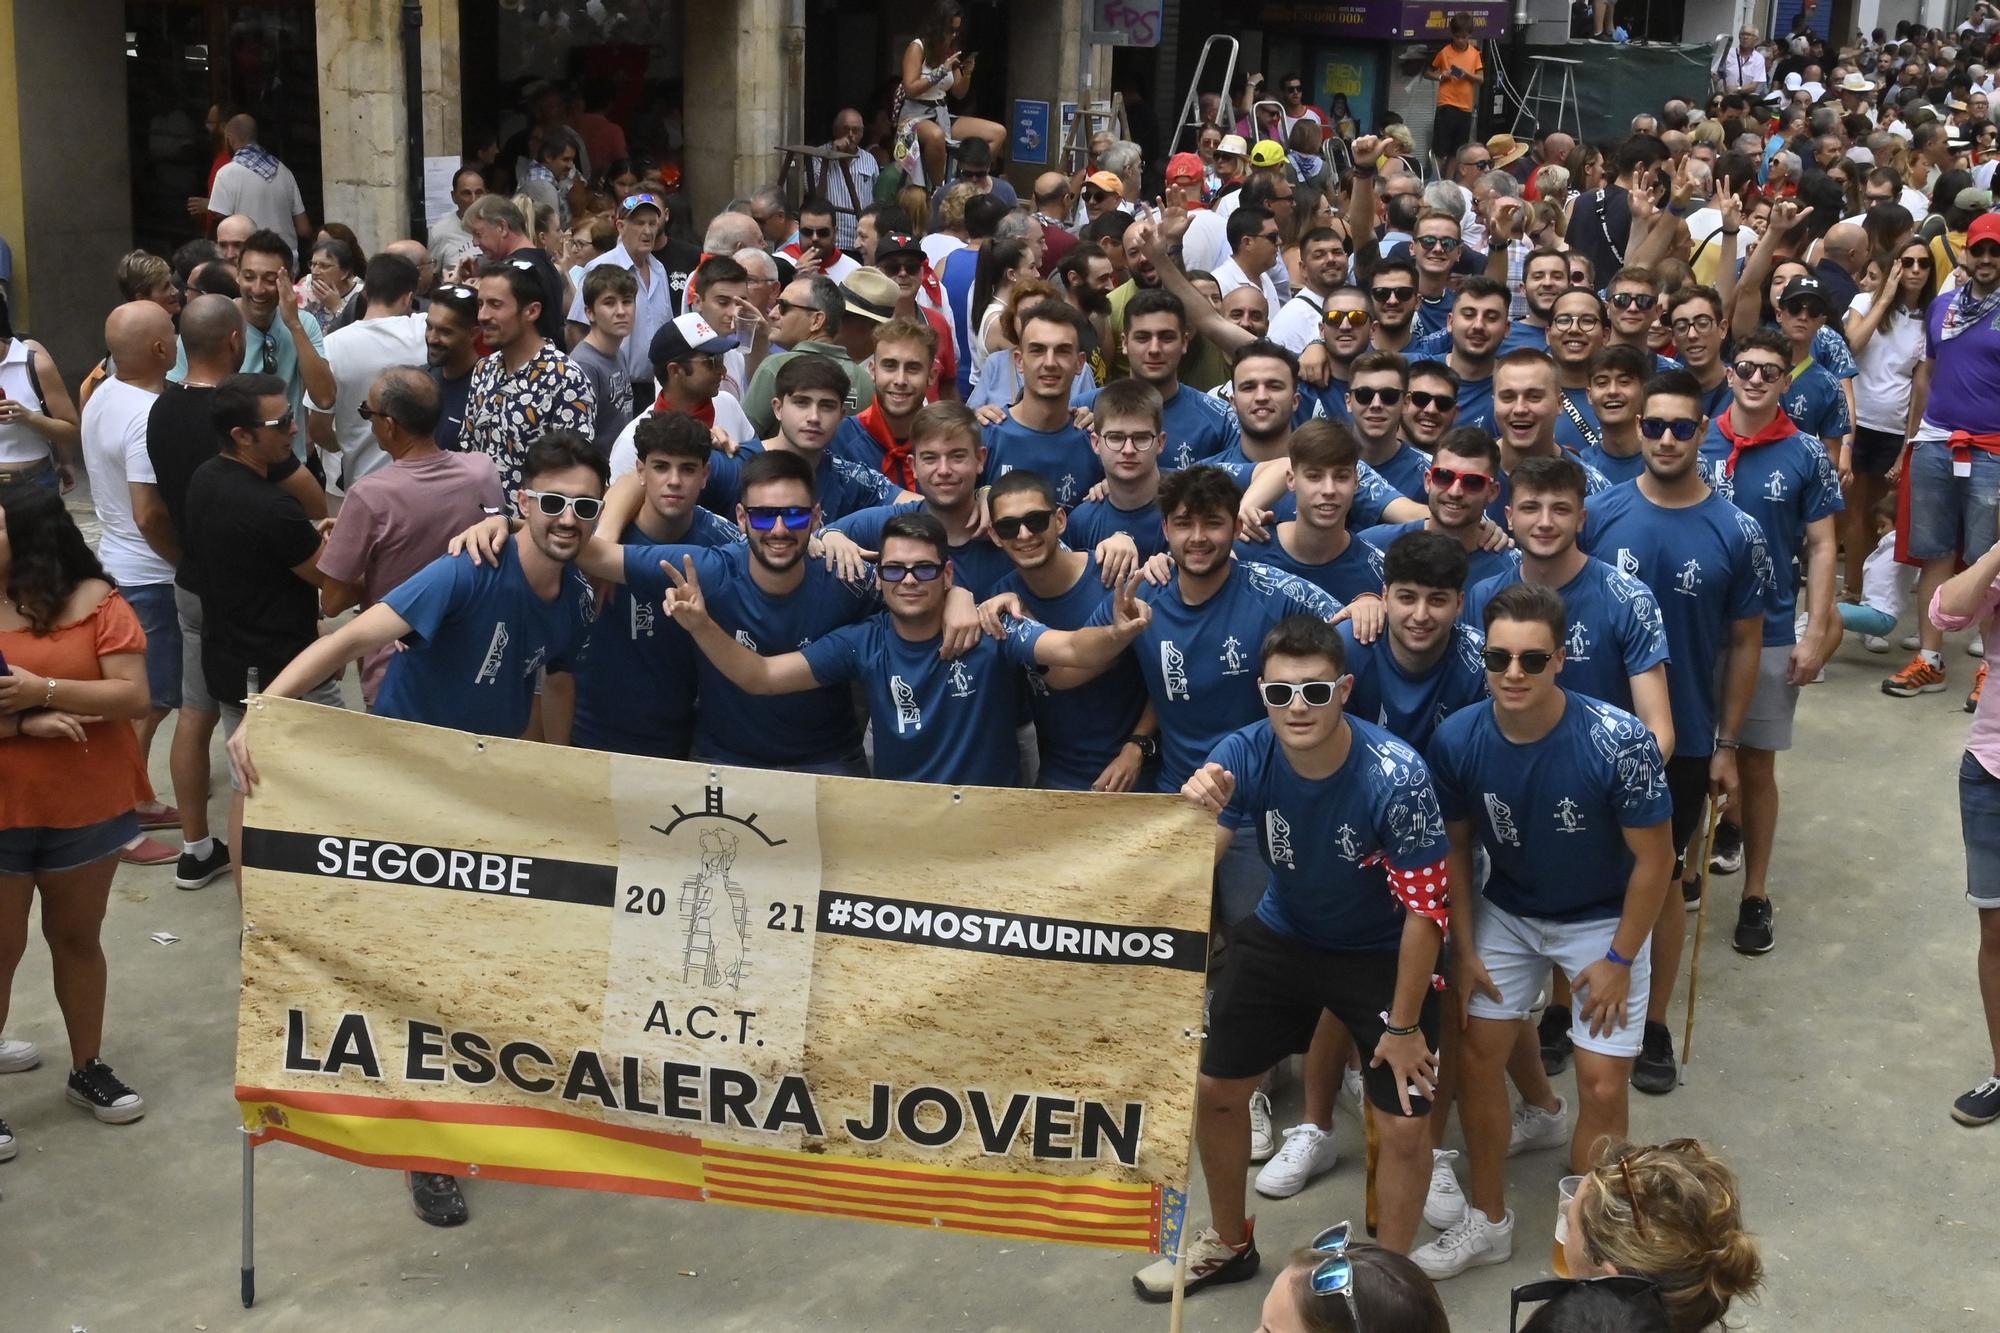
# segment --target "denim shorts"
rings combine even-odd
[[[2000,456],[1974,448],[1971,453],[1971,477],[1953,476],[1950,448],[1944,440],[1918,441],[1910,454],[1908,465],[1911,484],[1909,552],[1916,559],[1930,560],[1957,555],[1969,563],[1978,559],[1996,541],[1996,492],[2000,492]]]
[[[68,871],[113,855],[141,834],[136,813],[130,811],[112,818],[76,828],[26,827],[0,830],[0,875],[19,876]]]
[[[1987,910],[2000,910],[2000,779],[1989,772],[1971,752],[1963,754],[1959,775],[1959,793],[1962,827],[1967,863],[1967,899],[1976,907]]]
[[[128,586],[119,590],[137,615],[146,636],[145,660],[151,707],[160,711],[171,711],[182,707],[183,671],[183,645],[173,583]]]

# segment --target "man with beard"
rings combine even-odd
[[[1683,285],[1668,300],[1669,325],[1684,368],[1693,375],[1701,392],[1700,411],[1704,420],[1713,421],[1729,404],[1733,393],[1722,354],[1727,331],[1723,318],[1723,304],[1720,296],[1711,286]]]
[[[521,485],[526,454],[536,441],[551,431],[588,433],[596,414],[591,381],[543,333],[539,320],[542,286],[532,263],[513,259],[488,264],[479,277],[481,335],[491,352],[477,364],[469,390],[461,440],[465,448],[483,451],[494,461],[510,504]]]
[[[1697,834],[1704,797],[1719,798],[1731,812],[1739,806],[1738,746],[1757,680],[1762,641],[1765,588],[1773,573],[1763,533],[1755,521],[1712,489],[1700,472],[1701,388],[1687,371],[1658,376],[1645,384],[1639,425],[1644,469],[1632,483],[1615,487],[1592,502],[1583,541],[1591,553],[1647,584],[1661,607],[1670,656],[1679,667],[1667,677],[1676,744],[1667,766],[1681,895],[1667,894],[1653,936],[1655,969],[1641,1051],[1634,1068],[1633,1087],[1655,1095],[1671,1092],[1677,1083],[1675,1057],[1666,1018],[1684,942],[1684,910],[1699,906],[1705,868],[1687,860],[1688,848],[1700,851]]]
[[[1258,541],[1238,539],[1235,549],[1238,559],[1260,562],[1304,579],[1344,604],[1364,596],[1379,596],[1382,586],[1382,553],[1350,533],[1346,519],[1355,497],[1361,446],[1349,428],[1323,420],[1313,420],[1293,430],[1288,447],[1292,493],[1296,502],[1297,518],[1272,525],[1268,538]]]
[[[1332,227],[1322,226],[1311,229],[1298,243],[1304,284],[1279,311],[1272,321],[1271,338],[1298,356],[1320,336],[1321,317],[1327,306],[1327,298],[1347,284],[1350,257],[1345,232]]]
[[[1410,532],[1424,531],[1441,533],[1454,539],[1466,553],[1472,580],[1487,578],[1511,568],[1517,557],[1513,550],[1493,551],[1483,549],[1488,506],[1499,491],[1500,445],[1484,429],[1460,426],[1447,432],[1438,440],[1426,478],[1428,514],[1412,521],[1398,521],[1367,528],[1358,533],[1362,540],[1384,551]]]
[[[1595,351],[1588,363],[1588,399],[1600,431],[1597,441],[1582,451],[1581,459],[1615,483],[1630,481],[1646,472],[1639,426],[1642,387],[1650,367],[1650,355],[1623,344],[1615,344]]]
[[[1417,360],[1410,366],[1409,393],[1404,402],[1401,427],[1405,441],[1426,455],[1433,454],[1442,435],[1455,425],[1458,389],[1457,376],[1443,360]]]
[[[1426,499],[1424,479],[1429,459],[1401,441],[1402,405],[1409,386],[1409,365],[1402,356],[1389,352],[1368,352],[1353,361],[1348,389],[1348,413],[1362,459],[1398,493],[1420,504]]]
[[[1136,661],[1121,654],[1106,671],[1075,689],[1051,689],[1046,676],[1030,667],[1026,674],[1040,760],[1038,787],[1057,790],[1129,792],[1136,788],[1145,765],[1158,759],[1157,728]],[[982,609],[982,621],[993,634],[1003,632],[1002,611],[1062,630],[1082,629],[1107,597],[1105,574],[1085,543],[1074,549],[1064,540],[1069,523],[1044,479],[1031,472],[1016,470],[996,481],[988,495],[995,539],[1015,567]],[[1124,431],[1132,414],[1120,411],[1106,429],[1115,434]]]
[[[403,649],[392,657],[372,712],[382,716],[491,736],[519,737],[529,724],[539,670],[565,668],[583,645],[596,605],[590,584],[574,564],[596,526],[608,473],[602,454],[578,433],[558,432],[541,437],[525,454],[514,508],[525,517],[522,530],[502,545],[497,563],[477,564],[470,554],[441,556],[349,623],[303,650],[263,689],[266,695],[289,699],[304,696],[356,660],[400,642]],[[454,1176],[414,1171],[407,1176],[413,1203],[422,1220],[441,1227],[467,1220],[466,1202]],[[246,798],[259,780],[243,727],[238,726],[229,737],[228,750]]]
[[[1556,438],[1556,423],[1561,414],[1562,396],[1553,359],[1546,353],[1523,349],[1500,359],[1494,370],[1494,409],[1499,429],[1501,471],[1498,494],[1487,509],[1494,522],[1505,523],[1510,494],[1509,477],[1516,466],[1528,457],[1563,457],[1563,451]],[[1589,496],[1610,488],[1610,482],[1594,469],[1583,466]]]
[[[1148,290],[1137,293],[1126,307],[1125,351],[1134,378],[1150,387],[1160,396],[1161,408],[1159,427],[1165,434],[1157,455],[1161,465],[1181,469],[1221,452],[1231,441],[1230,407],[1214,397],[1183,384],[1179,377],[1191,344],[1186,305],[1168,290]],[[1082,405],[1093,408],[1104,390],[1096,390]]]
[[[998,638],[981,637],[965,654],[947,659],[943,647],[952,567],[944,525],[928,513],[898,514],[884,525],[876,574],[885,611],[821,637],[798,651],[763,657],[709,617],[695,560],[687,556],[679,569],[666,559],[659,562],[672,586],[663,605],[717,670],[751,695],[766,696],[819,691],[857,681],[862,686],[872,727],[876,775],[886,780],[1009,787],[1018,781],[1019,761],[1011,703],[1017,667],[1063,668],[1091,677],[1111,664],[1151,621],[1150,608],[1134,596],[1135,578],[1127,579],[1104,608],[1105,626],[1055,631],[1033,620],[1011,620]]]
[[[1414,340],[1416,333],[1415,321],[1418,287],[1418,273],[1413,261],[1401,258],[1387,258],[1376,263],[1368,273],[1363,284],[1369,296],[1372,317],[1371,344],[1376,350],[1404,352]]]
[[[1548,346],[1550,323],[1557,297],[1568,288],[1568,256],[1563,252],[1551,249],[1537,249],[1523,260],[1522,289],[1527,308],[1525,316],[1511,325],[1500,349],[1501,354],[1523,347],[1544,348]]]
[[[1111,261],[1099,249],[1072,250],[1055,269],[1052,276],[1059,285],[1065,298],[1087,321],[1089,333],[1085,356],[1100,384],[1107,381],[1108,369],[1102,350],[1108,332],[1110,311],[1109,294],[1115,286]]]
[[[829,448],[839,458],[879,472],[904,489],[914,490],[915,476],[909,458],[910,429],[933,382],[939,337],[933,325],[900,317],[876,327],[870,364],[876,387],[875,401],[859,413],[843,418]]]
[[[1072,419],[1070,398],[1080,360],[1087,322],[1073,307],[1059,301],[1041,301],[1019,316],[1020,340],[1014,351],[1023,387],[1022,397],[1008,410],[1004,419],[985,430],[987,476],[995,479],[1016,468],[1034,471],[1049,480],[1064,507],[1074,507],[1102,477],[1088,434]]]
[[[1604,307],[1593,290],[1577,288],[1565,290],[1555,301],[1548,351],[1554,361],[1560,395],[1554,435],[1559,447],[1579,456],[1601,443],[1602,431],[1588,397],[1589,369],[1592,357],[1605,345]]]
[[[425,342],[427,367],[439,390],[441,415],[434,437],[439,448],[451,452],[462,451],[461,434],[473,371],[478,362],[478,292],[471,286],[455,283],[438,288],[425,315]]]
[[[845,414],[846,374],[834,361],[815,354],[803,354],[787,362],[774,379],[772,413],[779,429],[762,443],[765,451],[795,452],[814,471],[816,496],[823,520],[829,522],[866,508],[915,500],[881,471],[837,456],[829,447]],[[707,493],[717,505],[738,501],[744,454],[718,457],[711,463],[712,478]]]
[[[1775,945],[1767,880],[1779,809],[1775,755],[1790,748],[1799,690],[1816,676],[1841,639],[1841,624],[1834,611],[1834,580],[1837,551],[1836,517],[1844,508],[1832,462],[1818,440],[1793,428],[1779,404],[1795,359],[1788,339],[1774,330],[1760,330],[1739,341],[1730,370],[1734,401],[1710,425],[1700,449],[1706,481],[1760,525],[1774,565],[1785,570],[1794,552],[1804,549],[1808,617],[1802,634],[1796,623],[1797,584],[1787,571],[1777,575],[1766,590],[1764,638],[1756,690],[1738,738],[1742,796],[1740,827],[1745,880],[1733,947],[1747,955],[1767,954]],[[1718,856],[1727,849],[1718,834]]]
[[[1494,420],[1493,404],[1495,360],[1501,342],[1510,326],[1506,317],[1511,293],[1503,282],[1482,276],[1466,279],[1459,292],[1449,322],[1451,349],[1445,360],[1459,380],[1457,425],[1492,427]]]
[[[1371,318],[1365,293],[1354,287],[1342,287],[1325,295],[1320,320],[1321,345],[1330,359],[1330,372],[1326,385],[1319,387],[1305,386],[1304,391],[1317,398],[1320,414],[1337,421],[1349,420],[1352,415],[1349,392],[1357,359],[1369,350]]]

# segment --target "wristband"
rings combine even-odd
[[[1741,744],[1738,739],[1718,738],[1714,741],[1715,750],[1736,751],[1740,749]]]
[[[1719,235],[1726,237],[1733,237],[1737,235],[1741,229],[1740,227],[1736,229],[1719,229]]]
[[[1384,1035],[1398,1037],[1404,1037],[1417,1034],[1421,1031],[1420,1024],[1413,1024],[1406,1027],[1397,1027],[1391,1022],[1389,1014],[1385,1010],[1379,1016],[1384,1025]]]
[[[52,709],[57,682],[54,678],[47,678],[45,692],[41,707],[45,709]]]
[[[1616,950],[1615,944],[1608,946],[1605,956],[1605,960],[1628,968],[1634,965],[1635,960],[1621,956]]]

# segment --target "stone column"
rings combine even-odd
[[[786,0],[712,0],[688,7],[685,52],[685,97],[686,157],[691,195],[698,219],[711,217],[731,198],[775,182],[779,161],[775,146],[784,141],[788,107],[803,94],[789,83],[786,44],[788,25]]]
[[[370,253],[409,233],[409,195],[401,0],[320,0],[315,6],[324,205],[327,218],[348,223]],[[423,0],[424,152],[430,156],[457,156],[461,150],[458,0]]]
[[[1046,100],[1050,105],[1050,168],[1068,165],[1057,159],[1065,128],[1060,119],[1061,103],[1078,101],[1083,91],[1083,28],[1086,20],[1084,0],[1020,0],[1009,10],[1009,67],[1012,71],[1003,112],[1010,115],[1014,98]],[[1110,102],[1111,48],[1104,46],[1090,47],[1091,102]],[[1008,173],[1018,189],[1031,182],[1035,175],[1048,168],[1028,166]]]

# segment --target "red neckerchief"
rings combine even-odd
[[[1737,432],[1732,418],[1733,404],[1718,416],[1715,423],[1718,430],[1731,444],[1731,451],[1724,465],[1724,474],[1732,476],[1742,453],[1746,450],[1791,438],[1798,429],[1780,406],[1773,418],[1764,428],[1753,435],[1743,436]]]
[[[916,490],[915,479],[911,463],[909,442],[896,440],[878,399],[856,415],[857,422],[884,451],[880,470],[906,490]]]
[[[655,412],[683,411],[704,426],[713,427],[716,422],[716,413],[713,400],[708,400],[692,411],[677,408],[668,402],[666,392],[662,391],[657,397],[654,406]]]

